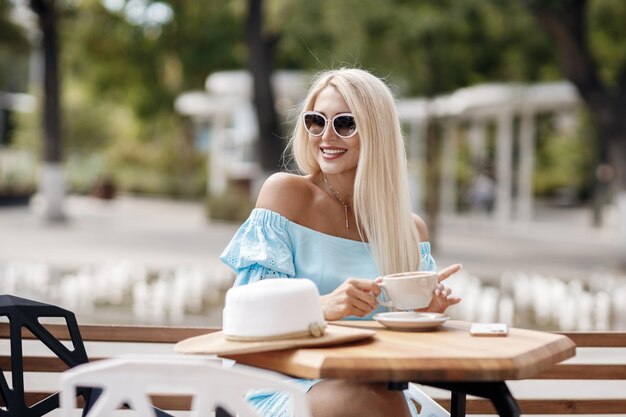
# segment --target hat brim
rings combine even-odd
[[[231,341],[226,339],[222,331],[194,337],[183,340],[179,342],[175,345],[175,351],[182,353],[207,354],[214,354],[221,355],[232,354],[255,353],[269,351],[284,350],[305,347],[317,347],[335,345],[367,339],[373,337],[376,332],[371,330],[361,329],[331,325],[327,325],[324,335],[318,338],[308,337],[290,339],[246,342]]]

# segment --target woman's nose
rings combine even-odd
[[[334,141],[338,139],[336,134],[332,126],[333,125],[328,124],[322,136],[322,140],[326,142]]]

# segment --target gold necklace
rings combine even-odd
[[[345,219],[346,229],[349,234],[349,223],[348,214],[349,204],[344,201],[339,195],[339,194],[329,183],[326,178],[324,174],[322,174],[323,179],[331,195],[339,201],[344,207]]]

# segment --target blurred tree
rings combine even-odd
[[[556,78],[558,72],[552,64],[545,36],[533,29],[531,16],[516,2],[466,0],[462,2],[429,0],[420,2],[397,0],[382,3],[374,0],[319,1],[315,2],[274,0],[263,3],[219,0],[188,2],[178,0],[146,1],[142,2],[85,0],[64,15],[63,38],[64,51],[62,64],[67,77],[77,80],[91,90],[94,104],[106,100],[130,107],[143,123],[137,135],[150,142],[156,134],[153,121],[170,113],[174,97],[183,90],[200,87],[209,73],[218,70],[241,67],[268,55],[265,63],[251,68],[271,67],[271,52],[275,50],[274,66],[285,68],[327,68],[342,65],[360,65],[388,78],[405,94],[432,95],[486,80],[518,80]],[[245,12],[244,4],[255,5],[256,10],[265,12],[266,23],[257,27],[257,46],[250,44],[246,51],[246,39],[251,42],[251,28],[244,37],[244,19],[251,23],[255,14]],[[279,155],[283,144],[277,138],[276,124],[262,112],[260,120],[270,120],[267,137],[278,146],[267,155]],[[277,166],[276,156],[270,156],[264,164]],[[160,14],[154,11],[161,11],[161,20],[148,17]]]
[[[43,119],[44,163],[39,188],[45,202],[45,209],[44,216],[48,221],[55,222],[62,221],[66,218],[63,207],[63,201],[65,190],[65,185],[62,170],[62,153],[61,120],[60,116],[61,110],[59,98],[60,92],[58,30],[57,26],[58,20],[55,0],[30,0],[30,7],[37,16],[41,33],[41,47],[43,58]]]
[[[248,47],[248,64],[253,80],[253,99],[259,123],[259,138],[258,145],[260,163],[263,170],[270,174],[280,170],[280,161],[284,146],[279,128],[278,118],[275,106],[275,97],[271,81],[273,65],[274,46],[279,38],[276,32],[270,32],[263,29],[263,0],[248,0],[248,14],[246,22],[246,31]]]
[[[146,122],[172,112],[173,99],[182,91],[202,87],[207,75],[214,71],[241,67],[245,61],[245,45],[242,22],[234,13],[227,0],[209,0],[201,2],[190,2],[179,0],[134,2],[121,0],[116,8],[106,8],[100,0],[85,0],[68,21],[64,31],[64,42],[66,46],[65,64],[72,77],[82,80],[96,97],[109,99],[130,105],[137,117]],[[141,10],[135,10],[137,3],[145,4]]]
[[[23,30],[11,19],[10,14],[12,7],[9,0],[0,0],[0,46],[15,49],[17,45],[25,45],[25,40]]]
[[[12,9],[9,0],[0,0],[0,93],[5,92],[21,92],[26,91],[27,83],[27,65],[30,48],[25,28],[15,23],[11,15]],[[11,144],[13,139],[12,135],[14,128],[14,115],[7,103],[2,103],[0,98],[0,146],[5,146]]]
[[[256,52],[267,58],[266,68],[318,69],[339,67],[343,65],[364,67],[388,79],[400,95],[437,95],[480,82],[553,80],[561,77],[554,46],[545,32],[536,29],[536,22],[523,1],[479,0],[423,0],[419,1],[399,0],[346,0],[339,2],[328,0],[309,1],[305,0],[205,0],[201,2],[178,0],[83,0],[79,2],[63,2],[61,36],[63,51],[61,64],[65,81],[64,94],[79,89],[81,98],[64,119],[64,141],[67,146],[88,148],[117,146],[128,141],[138,141],[143,146],[128,146],[134,151],[160,146],[170,139],[183,143],[176,153],[186,153],[190,140],[185,130],[177,126],[172,107],[173,99],[184,90],[202,88],[207,75],[218,70],[241,68],[253,62]],[[595,53],[604,58],[622,56],[624,49],[613,34],[622,31],[617,18],[591,27]],[[614,0],[595,0],[593,16],[611,15],[611,10],[621,3]],[[258,10],[257,46],[250,44],[251,5]],[[106,113],[108,105],[124,115],[122,123],[115,117],[104,118],[98,130],[98,113]],[[279,155],[283,143],[276,139],[276,128],[261,136],[280,146],[267,154]],[[609,63],[600,69],[602,77],[616,77],[618,66]],[[269,159],[277,167],[278,155]],[[86,112],[92,108],[103,108],[98,112]]]
[[[575,85],[586,104],[597,133],[597,158],[599,167],[606,167],[608,163],[613,168],[603,175],[597,175],[596,187],[601,193],[606,182],[612,179],[616,188],[619,214],[623,227],[624,241],[626,245],[626,119],[623,114],[626,107],[626,32],[623,23],[626,18],[626,2],[610,0],[602,0],[591,2],[584,0],[561,0],[557,1],[537,0],[525,0],[541,25],[547,31],[558,48],[558,59],[564,74]]]
[[[0,91],[24,91],[26,87],[25,73],[22,62],[27,57],[30,50],[30,46],[25,29],[21,26],[15,23],[11,17],[12,6],[8,0],[0,0]]]
[[[560,73],[552,48],[545,33],[535,30],[535,20],[522,3],[496,0],[424,0],[420,1],[394,0],[383,2],[375,0],[347,0],[339,2],[328,0],[313,1],[297,0],[268,16],[269,26],[282,27],[282,36],[276,50],[276,66],[292,68],[333,68],[343,65],[357,65],[373,70],[379,75],[387,77],[405,95],[432,96],[482,82],[513,81],[525,82],[560,78]]]
[[[118,146],[125,142],[138,142],[120,150],[108,152],[111,165],[116,165],[116,176],[122,186],[132,185],[132,191],[157,192],[156,180],[147,187],[138,179],[134,180],[123,172],[137,172],[143,167],[148,172],[155,172],[155,161],[164,161],[163,172],[175,177],[163,184],[163,192],[187,195],[197,194],[196,179],[196,172],[203,169],[193,150],[193,138],[186,122],[173,112],[173,102],[177,95],[186,90],[203,88],[207,75],[214,71],[241,67],[245,61],[245,43],[242,19],[226,0],[209,0],[201,2],[172,1],[148,1],[142,2],[85,0],[66,18],[63,35],[65,50],[64,65],[70,78],[89,93],[89,99],[83,101],[85,106],[102,107],[103,102],[125,110],[134,118],[135,123],[119,125],[114,135],[106,134],[83,135],[69,138],[69,142],[74,148],[97,147],[105,148]],[[165,154],[155,158],[134,158],[141,162],[129,165],[129,150],[151,155],[161,151]],[[88,109],[77,109],[75,127],[88,118],[77,116],[86,113]],[[181,189],[177,189],[171,183],[180,184]],[[75,133],[85,132],[85,126]]]
[[[42,48],[44,59],[44,101],[43,122],[45,140],[44,157],[45,162],[58,163],[62,162],[62,152],[60,128],[59,81],[57,25],[57,13],[55,7],[55,0],[31,0],[30,5],[38,17],[41,32]]]

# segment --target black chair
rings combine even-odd
[[[55,306],[10,295],[0,295],[0,316],[6,316],[9,322],[11,355],[10,362],[11,369],[0,369],[0,371],[11,371],[12,388],[10,388],[5,377],[4,373],[0,372],[0,397],[5,409],[0,409],[0,416],[23,417],[39,417],[59,407],[59,401],[58,394],[54,394],[30,406],[26,404],[24,389],[24,365],[22,345],[22,333],[23,327],[27,329],[52,352],[66,364],[71,367],[88,362],[88,359],[78,325],[74,313]],[[70,350],[54,336],[40,323],[38,319],[47,317],[64,318],[69,332],[74,349]],[[85,404],[89,404],[90,390],[84,390],[78,394],[83,396]]]
[[[24,385],[24,363],[22,345],[22,329],[26,328],[53,353],[71,368],[89,361],[74,313],[56,306],[10,295],[0,295],[0,317],[6,316],[9,322],[11,355],[10,360],[11,369],[3,369],[0,364],[0,417],[40,417],[59,407],[59,396],[57,392],[30,406],[26,404]],[[40,318],[64,318],[74,350],[70,350],[44,327],[39,321]],[[86,415],[101,393],[99,389],[85,389],[78,390],[77,395],[83,397],[85,406],[82,414]],[[157,417],[172,417],[172,415],[154,407]],[[8,384],[3,371],[11,371],[12,389]]]

